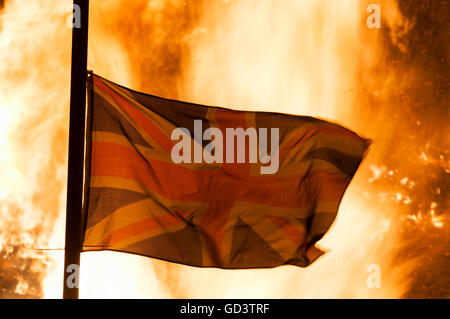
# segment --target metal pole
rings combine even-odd
[[[79,269],[80,261],[81,239],[83,185],[85,134],[86,98],[87,66],[88,30],[89,8],[89,0],[74,0],[74,22],[72,36],[72,61],[71,82],[70,105],[69,147],[68,164],[68,174],[67,197],[66,220],[65,254],[64,267],[64,278],[63,299],[78,299]]]

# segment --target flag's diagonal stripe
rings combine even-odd
[[[287,154],[295,153],[299,151],[310,150],[316,148],[326,147],[331,148],[348,156],[352,156],[361,157],[367,147],[369,142],[360,138],[359,136],[343,128],[334,125],[326,124],[308,123],[288,133],[287,136],[281,139],[280,148],[280,158],[286,158]]]
[[[349,176],[343,172],[331,162],[317,158],[311,158],[311,159],[298,162],[296,160],[288,161],[284,161],[279,164],[279,168],[277,173],[273,175],[260,175],[260,169],[261,165],[255,165],[250,168],[249,176],[256,178],[262,178],[267,182],[271,180],[275,183],[280,179],[287,178],[296,177],[300,178],[308,173],[308,172],[317,170],[326,171],[338,176],[343,180],[348,180]]]
[[[138,242],[147,239],[163,234],[180,230],[188,225],[185,220],[176,217],[172,215],[165,214],[160,216],[148,218],[131,224],[125,225],[121,228],[108,234],[103,240],[102,245],[117,249],[120,249]],[[180,216],[188,214],[184,212],[180,212]]]
[[[301,223],[291,217],[291,218],[282,217],[265,214],[266,218],[275,225],[282,230],[291,241],[291,242],[299,247],[304,244],[307,238],[307,232],[305,226]]]
[[[176,221],[166,218],[160,221],[158,220],[151,220],[143,221],[140,225],[135,225],[132,227],[138,227],[139,231],[128,237],[115,244],[112,248],[120,250],[132,245],[151,238],[169,233],[176,232],[185,228],[188,227],[186,223],[179,223]],[[153,226],[156,222],[160,222],[164,227],[153,228]]]
[[[361,154],[359,149],[346,148],[344,143],[341,139],[337,139],[328,141],[324,141],[324,136],[317,135],[302,141],[290,145],[288,150],[285,143],[283,141],[280,147],[280,168],[281,168],[293,163],[298,164],[308,160],[314,159],[314,156],[310,156],[316,151],[326,149],[334,153],[334,157],[328,156],[330,157],[323,158],[336,166],[335,161],[345,162],[345,160],[350,160],[353,162],[360,160],[360,156],[355,154]]]
[[[164,208],[164,211],[175,215],[180,211],[189,212],[198,214],[205,210],[207,203],[205,202],[179,201],[165,197],[147,188],[141,183],[139,181],[114,177],[100,177],[92,177],[90,186],[92,190],[97,189],[101,190],[104,189],[113,189],[136,192],[145,195],[159,205]],[[101,222],[105,219],[109,218],[117,212],[113,212],[110,214],[105,214],[101,217],[97,215],[99,210],[95,210],[95,206],[92,206],[93,210],[91,213],[91,221],[96,213],[96,219],[100,217],[99,221]],[[88,223],[89,227],[95,226]],[[96,205],[94,201],[92,205]],[[126,196],[125,191],[123,196]]]
[[[137,144],[151,148],[161,148],[152,140],[153,144],[149,144],[148,140],[150,137],[143,135],[144,131],[143,130],[139,131],[136,126],[129,117],[127,117],[117,108],[112,106],[111,104],[116,102],[104,92],[100,91],[93,94],[93,98],[95,102],[95,106],[92,111],[91,118],[92,116],[92,125],[91,130],[94,131],[115,133],[120,134],[130,140],[133,144]],[[109,97],[107,99],[103,96]]]
[[[126,106],[136,107],[141,113],[136,113],[144,116],[145,117],[158,128],[161,134],[165,135],[166,139],[171,141],[171,131],[178,126],[162,115],[153,111],[147,107],[138,102],[135,97],[128,91],[121,87],[109,82],[102,80],[102,83],[109,87],[112,90],[122,97],[127,102]],[[124,103],[119,105],[124,106]],[[129,108],[126,109],[129,110]]]
[[[149,194],[150,190],[143,184],[136,180],[124,178],[107,176],[91,176],[90,187],[93,188],[111,188],[122,189],[136,192],[144,194]],[[188,203],[193,203],[191,202],[185,202]],[[156,194],[155,192],[151,194]]]
[[[144,106],[146,105],[141,104],[131,92],[113,83],[103,79],[98,79],[112,90],[116,92],[129,102],[132,105],[137,108],[148,118],[155,121],[155,125],[160,124],[160,128],[163,133],[167,131],[167,127],[173,127],[172,122],[164,116],[158,113],[156,118],[155,115],[156,115],[151,108],[152,108],[152,105]],[[164,120],[164,123],[161,125],[161,120]],[[163,98],[155,98],[161,100]],[[170,125],[163,125],[168,124]]]
[[[260,216],[257,214],[247,214],[243,214],[239,217],[248,225],[276,251],[282,256],[285,261],[289,260],[297,254],[298,249],[298,245],[290,240],[286,240],[286,235],[278,226],[273,223],[269,222],[264,216]],[[230,262],[232,262],[233,256],[230,256]]]
[[[361,161],[361,158],[346,155],[340,152],[328,147],[322,148],[316,148],[310,151],[306,154],[302,160],[303,161],[319,160],[328,162],[337,168],[347,176],[352,176],[357,169]]]
[[[341,135],[333,135],[325,133],[323,129],[314,127],[305,129],[301,132],[289,139],[280,146],[280,167],[279,171],[281,175],[291,172],[293,173],[298,172],[302,165],[307,165],[312,162],[321,161],[328,163],[329,170],[334,171],[337,169],[347,178],[353,175],[361,162],[361,156],[364,152],[367,146],[368,141],[363,141],[358,137],[353,134]],[[325,131],[331,128],[326,127]],[[346,130],[340,129],[342,131],[346,132]]]
[[[93,226],[87,229],[85,239],[85,245],[92,245],[100,243],[103,246],[113,246],[119,242],[124,240],[133,235],[134,230],[136,235],[150,229],[155,230],[159,224],[162,229],[166,224],[171,225],[179,223],[185,223],[184,219],[187,215],[192,214],[192,211],[178,211],[174,213],[156,200],[152,198],[148,198],[125,206],[118,209],[112,214],[102,220]]]
[[[267,215],[264,211],[254,210],[249,210],[250,207],[257,208],[245,202],[236,202],[231,210],[224,232],[223,247],[221,262],[226,263],[232,263],[235,254],[232,250],[233,234],[238,216],[250,227],[257,233],[276,251],[286,260],[292,258],[301,245],[305,244],[306,234],[306,230],[304,226],[292,216],[289,218],[280,217],[275,215]],[[287,237],[289,242],[285,241]]]
[[[142,200],[119,208],[112,214],[102,220],[93,226],[87,229],[85,239],[85,244],[90,245],[96,243],[102,242],[106,236],[106,235],[119,229],[126,225],[146,219],[155,215],[170,214],[166,209],[154,201],[154,200],[150,198],[148,199]]]
[[[100,80],[94,77],[94,81],[96,92],[104,94],[102,96],[110,101],[112,100],[116,103],[111,103],[112,106],[119,110],[122,114],[130,119],[130,123],[134,124],[134,127],[141,132],[143,131],[165,151],[170,153],[173,146],[171,139],[163,133],[164,129],[170,132],[176,127],[170,124],[169,122],[161,117],[156,119],[155,118],[151,119],[131,102],[122,95],[117,92]],[[171,127],[172,129],[161,127],[160,121],[166,123],[168,127]]]
[[[118,104],[112,97],[102,90],[99,90],[94,93],[101,95],[100,96],[110,104],[107,106],[119,113],[123,118],[126,121],[132,126],[145,141],[147,143],[152,147],[159,150],[162,150],[161,146],[156,142],[152,136],[148,134],[148,132],[139,126]],[[96,120],[94,117],[94,125]]]

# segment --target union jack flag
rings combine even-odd
[[[86,208],[84,230],[83,251],[106,250],[126,252],[194,266],[228,268],[267,268],[288,264],[306,267],[318,257],[309,253],[316,243],[327,231],[336,217],[339,204],[369,145],[369,141],[336,124],[310,117],[263,112],[251,112],[199,105],[161,98],[133,91],[92,74],[91,103],[91,119],[89,144],[88,195],[85,202]],[[224,132],[226,128],[275,128],[279,128],[279,145],[277,150],[279,158],[279,170],[273,175],[260,174],[261,163],[174,163],[170,153],[176,142],[171,139],[173,129],[182,127],[191,133],[192,144],[197,143],[204,149],[204,143],[194,139],[194,120],[201,120],[203,130],[214,127]]]

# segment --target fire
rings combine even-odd
[[[410,274],[418,262],[414,257],[398,259],[398,253],[405,244],[402,234],[405,223],[411,222],[425,225],[425,220],[436,229],[446,229],[448,221],[439,212],[442,203],[418,204],[418,210],[405,215],[404,211],[422,200],[414,191],[425,179],[402,175],[389,158],[391,145],[384,142],[394,134],[398,124],[390,115],[391,98],[401,90],[410,87],[416,76],[410,69],[410,78],[399,83],[395,68],[380,72],[379,65],[388,59],[381,31],[365,27],[367,1],[341,0],[253,1],[249,0],[183,1],[137,1],[109,0],[91,2],[89,69],[111,80],[134,89],[161,96],[205,104],[316,116],[340,123],[374,140],[374,145],[344,197],[337,220],[320,245],[329,252],[308,268],[284,267],[267,270],[226,270],[194,268],[131,255],[108,252],[82,253],[80,298],[100,297],[273,298],[394,298],[404,296],[412,286]],[[7,0],[0,12],[0,79],[0,178],[0,207],[0,296],[61,297],[63,251],[36,251],[38,247],[61,248],[64,243],[64,227],[71,30],[66,26],[70,15],[71,0],[33,1]],[[406,53],[409,47],[403,39],[415,24],[402,16],[396,1],[380,1],[384,23],[388,28],[391,45]],[[448,169],[447,155],[435,158],[427,147],[414,160]],[[377,288],[369,284],[373,269],[380,270],[381,286]]]
[[[61,242],[50,242],[53,229],[62,229],[64,220],[60,218],[64,208],[65,173],[67,141],[67,107],[70,78],[70,30],[59,27],[65,23],[65,15],[67,4],[59,1],[50,6],[47,1],[7,1],[0,12],[0,77],[2,81],[0,88],[0,160],[2,165],[0,171],[1,184],[0,189],[0,296],[7,298],[43,296],[42,281],[51,267],[50,254],[33,248],[62,247]]]

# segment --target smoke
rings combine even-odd
[[[105,58],[105,45],[96,41],[104,41],[109,38],[107,41],[117,41],[128,63],[127,70],[131,77],[127,81],[125,74],[110,74],[121,82],[128,82],[134,89],[169,98],[178,98],[179,79],[189,54],[189,37],[198,19],[202,1],[190,1],[178,0],[164,1],[160,0],[146,1],[131,1],[119,0],[117,1],[103,1],[92,6],[92,19],[90,36],[90,64],[95,68],[96,72],[113,73],[107,68],[103,68],[101,60]],[[127,63],[117,58],[116,63],[120,64]]]
[[[23,211],[13,202],[3,200],[0,206],[0,216],[3,225],[8,223],[7,227],[3,226],[0,236],[0,299],[11,298],[37,298],[42,297],[41,282],[47,269],[48,260],[41,254],[27,250],[27,243],[35,242],[42,230],[40,226],[27,229],[14,220],[23,216]]]

